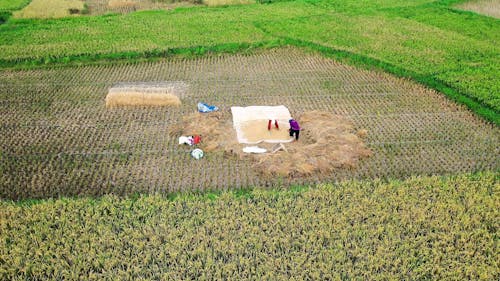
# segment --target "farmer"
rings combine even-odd
[[[290,126],[290,130],[289,131],[290,137],[293,137],[294,133],[295,135],[295,139],[298,140],[299,138],[299,133],[301,129],[298,122],[296,120],[292,119],[290,119],[289,122]]]

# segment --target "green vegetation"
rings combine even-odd
[[[97,199],[64,199],[15,203],[0,202],[0,279],[77,279],[82,276],[89,280],[118,279],[177,279],[182,280],[205,279],[272,279],[329,280],[366,279],[499,280],[498,250],[500,189],[499,174],[486,173],[448,177],[421,177],[400,181],[350,182],[289,190],[262,190],[191,194],[180,194],[176,196],[140,195],[129,198],[120,198],[110,195]]]
[[[11,11],[18,10],[27,5],[31,0],[3,0],[1,1],[0,2],[0,11]]]
[[[500,113],[500,25],[497,19],[453,8],[463,0],[257,0],[255,4],[217,7],[186,7],[201,0],[170,4],[177,0],[155,0],[143,2],[86,0],[84,11],[92,16],[57,19],[16,19],[10,16],[30,2],[26,0],[0,0],[0,262],[0,280],[88,279],[93,280],[145,279],[160,280],[248,279],[267,280],[339,280],[362,279],[422,280],[500,280],[498,245],[500,208],[499,137]],[[292,112],[323,110],[346,116],[358,132],[364,131],[365,141],[374,154],[351,168],[341,167],[334,172],[307,178],[265,179],[255,172],[250,162],[215,151],[199,161],[191,161],[188,149],[180,148],[168,130],[201,99],[210,99],[222,109],[235,105],[248,105],[263,101],[263,93],[268,102],[287,104]],[[180,108],[106,110],[102,104],[108,87],[119,81],[170,81],[185,81],[191,87]],[[431,90],[383,73],[351,68],[337,61],[407,77],[441,92],[497,125],[489,124]],[[249,2],[253,0],[206,0],[219,3]],[[289,45],[324,55],[309,55]],[[236,189],[256,186],[279,189]],[[216,54],[197,59],[189,58],[212,53]],[[306,185],[312,182],[327,182],[316,186]],[[346,180],[355,178],[373,179],[368,181]],[[307,142],[307,129],[300,139]],[[235,51],[243,54],[220,56]],[[172,55],[179,59],[162,60]]]
[[[0,25],[3,24],[8,21],[8,19],[12,16],[12,12],[20,9],[27,5],[30,1],[31,0],[4,0],[0,1]]]
[[[497,44],[500,38],[500,25],[497,20],[465,12],[459,12],[449,7],[458,1],[434,1],[428,0],[404,1],[400,0],[358,1],[336,1],[303,0],[290,2],[281,2],[264,5],[257,4],[219,8],[206,8],[198,7],[177,9],[172,11],[149,11],[123,15],[70,18],[63,20],[10,20],[0,27],[0,65],[5,67],[21,63],[69,62],[75,60],[102,58],[145,57],[182,52],[190,53],[194,50],[229,50],[247,45],[258,46],[293,44],[340,53],[348,60],[362,66],[377,67],[404,77],[409,77],[443,92],[456,101],[463,103],[490,121],[499,124],[500,94],[500,54]]]

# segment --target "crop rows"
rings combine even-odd
[[[417,174],[442,174],[483,170],[497,170],[500,166],[498,142],[500,135],[499,129],[481,120],[463,108],[449,101],[440,94],[405,80],[397,79],[386,74],[355,69],[315,55],[303,53],[294,49],[281,49],[248,55],[215,56],[198,59],[179,59],[131,64],[90,66],[21,71],[0,71],[0,172],[0,197],[17,199],[76,195],[129,194],[136,191],[147,192],[216,189],[284,184],[300,184],[351,178],[402,177]],[[351,120],[355,128],[368,130],[366,142],[374,155],[361,161],[356,169],[341,169],[332,174],[316,178],[264,180],[254,172],[249,161],[214,152],[198,162],[190,158],[188,148],[178,146],[176,136],[170,136],[168,132],[171,126],[180,122],[183,116],[195,111],[198,100],[213,104],[228,112],[231,106],[266,105],[286,105],[294,116],[299,116],[304,111],[319,110],[333,112]],[[183,81],[189,85],[180,108],[143,108],[106,110],[104,101],[108,88],[118,82],[135,82],[139,81],[153,82],[172,81]]]
[[[338,184],[324,184],[299,192],[288,190],[266,191],[257,188],[241,196],[236,192],[221,192],[188,196],[178,195],[174,200],[160,195],[146,195],[123,198],[109,194],[97,199],[58,199],[26,204],[0,201],[0,280],[77,280],[84,276],[86,280],[127,280],[132,279],[171,280],[212,280],[216,279],[257,280],[324,280],[361,279],[416,280],[498,280],[500,275],[498,253],[499,206],[500,201],[498,175],[492,172],[449,177],[418,177],[400,181],[349,181]]]
[[[189,3],[193,3],[196,1],[182,0],[137,0],[133,1],[119,0],[84,0],[87,5],[89,14],[94,15],[101,15],[112,12],[117,13],[128,13],[141,10],[164,9],[171,9],[179,5],[189,5]],[[178,4],[183,3],[185,4]]]

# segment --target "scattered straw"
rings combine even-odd
[[[137,5],[138,4],[134,1],[120,0],[109,0],[108,3],[108,8],[113,9],[118,9],[122,8],[135,9]]]
[[[202,143],[200,147],[207,152],[217,150],[224,151],[242,158],[249,157],[254,163],[254,168],[262,175],[268,177],[276,176],[289,177],[300,177],[331,172],[336,169],[343,168],[355,168],[359,159],[369,156],[371,152],[365,145],[360,137],[367,134],[366,130],[355,131],[349,121],[340,116],[326,112],[312,111],[303,114],[297,118],[302,128],[299,141],[284,145],[289,152],[281,151],[274,153],[258,154],[247,154],[242,151],[243,145],[237,142],[236,133],[232,127],[230,113],[220,112],[205,114],[195,113],[184,118],[182,122],[173,128],[170,133],[174,136],[202,134]],[[267,148],[269,152],[274,144],[259,144],[259,146]]]
[[[218,112],[206,113],[201,113],[195,112],[184,117],[181,123],[180,123],[170,128],[170,135],[177,137],[183,135],[187,136],[192,135],[200,135],[202,139],[200,146],[200,148],[206,152],[209,152],[217,150],[221,151],[225,151],[232,154],[242,146],[237,142],[236,133],[232,126],[229,112],[216,111]]]
[[[203,0],[202,3],[208,6],[218,6],[235,5],[252,4],[256,2],[255,0]]]

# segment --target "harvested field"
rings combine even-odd
[[[84,2],[77,0],[32,0],[28,5],[21,10],[14,12],[14,18],[39,18],[43,19],[50,18],[58,18],[67,17],[72,15],[79,14],[84,10]]]
[[[226,152],[229,156],[237,156],[241,159],[248,159],[252,162],[252,169],[267,180],[273,177],[284,177],[288,178],[318,176],[324,173],[333,173],[336,169],[349,168],[356,168],[359,159],[364,158],[371,155],[371,151],[367,149],[358,134],[353,131],[352,124],[343,118],[327,112],[309,111],[299,115],[298,121],[305,127],[300,140],[292,143],[288,133],[289,126],[282,124],[279,129],[273,128],[268,132],[266,120],[254,121],[247,133],[252,136],[246,139],[252,142],[264,138],[272,140],[260,143],[258,148],[265,148],[268,153],[255,155],[244,153],[243,148],[249,144],[239,142],[235,135],[231,122],[226,114],[216,114],[205,116],[199,113],[192,114],[171,131],[171,136],[200,134],[206,137],[200,148],[207,152],[218,151]],[[286,145],[282,143],[281,149],[277,150],[276,142],[271,142],[280,135],[279,139],[286,139]]]
[[[500,1],[496,0],[473,0],[457,5],[457,8],[464,10],[472,11],[481,14],[499,19],[500,17]]]
[[[183,0],[85,0],[86,6],[87,4],[89,14],[94,15],[102,15],[108,13],[118,13],[123,14],[137,11],[146,10],[167,10],[172,9],[177,7],[188,6],[193,6],[195,1]]]
[[[0,197],[16,199],[80,195],[129,194],[136,192],[160,192],[186,190],[223,189],[254,186],[272,186],[278,184],[298,184],[340,180],[349,178],[402,177],[417,174],[443,174],[481,170],[498,170],[500,166],[499,148],[500,132],[498,128],[483,121],[465,109],[451,102],[438,93],[402,79],[398,79],[386,74],[356,69],[319,56],[292,49],[279,49],[250,55],[233,55],[215,56],[198,59],[175,60],[117,65],[84,66],[43,70],[13,71],[0,71],[0,148]],[[352,131],[366,130],[363,141],[372,152],[372,156],[360,160],[354,168],[342,168],[313,177],[280,178],[272,179],[259,175],[250,159],[232,156],[213,147],[202,160],[196,161],[189,156],[189,148],[177,145],[177,138],[170,135],[171,130],[194,112],[198,101],[216,105],[221,109],[218,115],[230,114],[230,106],[271,105],[286,105],[294,117],[316,110],[338,115],[352,124]],[[109,87],[121,81],[137,82],[184,81],[190,85],[179,107],[158,108],[106,109],[104,101]],[[210,118],[198,120],[210,127]]]

